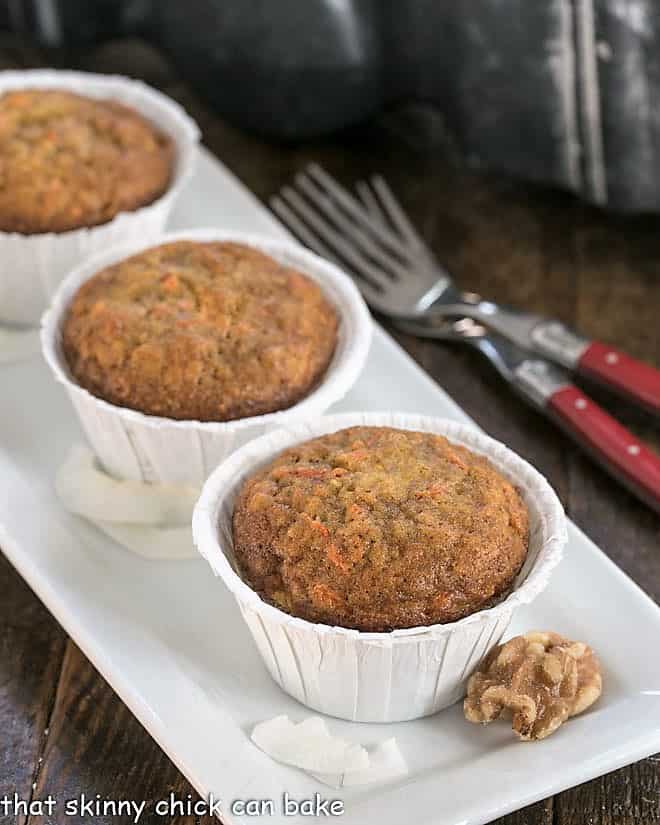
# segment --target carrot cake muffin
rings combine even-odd
[[[185,420],[222,421],[259,415],[290,407],[312,390],[326,370],[334,352],[338,326],[337,313],[315,281],[248,246],[231,242],[197,242],[182,240],[154,247],[102,270],[80,287],[69,307],[62,326],[62,348],[74,379],[91,393],[111,403],[153,415]]]
[[[380,631],[454,621],[495,603],[508,593],[528,551],[528,512],[517,490],[484,458],[435,434],[377,427],[352,427],[290,448],[243,484],[233,514],[234,552],[243,577],[262,597],[288,613],[311,621],[368,631]]]
[[[167,189],[173,171],[174,149],[172,141],[134,110],[112,100],[98,100],[59,90],[26,89],[6,93],[0,97],[0,231],[28,234],[65,231],[106,223],[121,211],[132,211],[153,202]]]

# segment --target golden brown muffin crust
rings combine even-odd
[[[130,108],[111,100],[96,100],[64,91],[30,89],[5,93],[0,98],[0,230],[28,234],[64,231],[106,223],[121,211],[132,211],[155,201],[168,188],[174,161],[174,148],[171,139]]]
[[[375,427],[353,427],[292,447],[243,484],[233,514],[234,551],[243,576],[262,597],[289,613],[311,621],[375,632],[454,621],[496,602],[509,591],[528,551],[528,512],[516,489],[483,457],[434,434]]]
[[[73,298],[63,324],[62,339],[64,353],[75,380],[93,394],[112,403],[153,415],[186,420],[223,421],[271,412],[291,406],[311,391],[327,368],[335,349],[338,321],[336,312],[314,280],[254,249],[238,243],[178,241],[152,248],[105,269],[83,284]]]

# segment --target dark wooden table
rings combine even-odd
[[[201,124],[205,144],[261,198],[267,198],[308,160],[317,159],[346,181],[378,170],[386,175],[431,246],[463,286],[514,305],[558,316],[591,337],[602,338],[660,366],[660,217],[612,217],[581,205],[569,196],[466,170],[443,131],[440,118],[421,117],[416,110],[386,114],[376,121],[340,135],[295,146],[271,144],[235,130],[207,108],[159,54],[143,43],[125,39],[79,54],[46,54],[5,35],[0,38],[0,68],[55,66],[137,75],[180,101]],[[5,560],[0,555],[0,793],[43,800],[50,792],[60,800],[80,795],[155,800],[174,792],[180,799],[195,792]],[[466,349],[395,335],[403,346],[488,433],[502,440],[537,466],[556,488],[571,518],[654,599],[660,598],[660,520],[584,458],[548,422],[514,398],[477,354]],[[660,822],[660,756],[656,756],[545,800],[498,821],[507,825],[653,825]],[[599,395],[639,436],[660,447],[660,431],[642,414]],[[143,823],[164,821],[144,814]],[[61,814],[49,821],[65,821]]]

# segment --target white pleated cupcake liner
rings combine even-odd
[[[236,451],[208,478],[193,514],[193,538],[198,549],[233,594],[272,678],[289,694],[313,710],[352,721],[369,722],[397,722],[430,715],[454,703],[464,695],[465,682],[489,649],[500,641],[517,607],[530,602],[543,590],[562,555],[567,538],[564,513],[556,494],[542,475],[508,448],[472,427],[442,419],[402,413],[349,413],[322,418],[265,435]],[[529,554],[510,594],[498,604],[450,624],[396,630],[389,633],[364,633],[356,630],[317,624],[291,616],[264,601],[239,575],[233,553],[232,516],[235,498],[245,479],[289,446],[355,425],[386,426],[436,433],[488,457],[495,467],[519,489],[531,515]]]
[[[44,355],[57,380],[65,386],[90,444],[104,468],[117,478],[160,483],[183,483],[201,486],[211,471],[234,450],[257,436],[292,422],[319,416],[346,394],[357,380],[367,358],[373,326],[368,310],[353,281],[337,267],[290,241],[212,229],[197,229],[162,235],[153,242],[143,242],[115,247],[83,263],[62,283],[42,321],[41,341]],[[105,267],[152,246],[177,240],[208,241],[236,241],[260,250],[282,263],[292,266],[317,282],[336,309],[340,318],[337,346],[329,367],[317,386],[301,401],[286,410],[225,422],[183,421],[148,415],[106,402],[79,386],[71,374],[61,348],[61,325],[69,304],[80,285]]]
[[[176,147],[176,157],[172,180],[166,192],[151,204],[130,212],[122,212],[105,224],[58,233],[45,233],[30,235],[0,231],[0,259],[4,262],[0,281],[0,323],[20,325],[36,325],[60,282],[75,266],[90,256],[118,243],[153,239],[162,231],[178,196],[194,171],[200,133],[195,123],[179,104],[142,82],[123,77],[80,72],[48,70],[24,70],[0,72],[0,95],[9,91],[29,88],[66,90],[93,98],[115,100],[136,110],[173,139]]]

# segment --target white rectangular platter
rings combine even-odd
[[[298,721],[311,713],[281,692],[269,678],[231,597],[204,561],[150,562],[124,551],[90,525],[64,512],[52,490],[55,471],[81,433],[63,390],[53,382],[40,358],[0,368],[0,548],[150,733],[204,797],[211,792],[224,801],[224,822],[244,821],[228,813],[232,799],[274,799],[276,814],[259,820],[286,824],[300,820],[280,814],[282,792],[300,800],[316,793],[345,801],[344,825],[401,825],[477,825],[660,750],[660,610],[572,524],[566,557],[543,596],[520,614],[510,631],[547,627],[588,642],[600,653],[605,673],[605,695],[592,711],[567,723],[557,734],[540,744],[518,744],[505,722],[485,729],[465,723],[459,705],[424,720],[387,726],[352,724],[329,719],[330,731],[370,746],[394,734],[411,770],[405,781],[333,791],[297,770],[274,763],[251,744],[248,733],[256,722],[285,712]],[[402,410],[467,420],[464,414],[381,329],[377,329],[366,370],[355,388],[337,410]],[[237,180],[209,154],[203,152],[195,178],[178,206],[171,227],[213,226],[279,235],[285,231]]]

